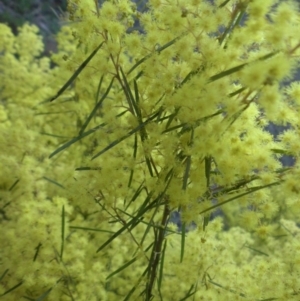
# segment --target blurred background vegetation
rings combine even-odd
[[[0,0],[0,22],[8,24],[16,35],[19,27],[27,22],[37,25],[44,39],[45,47],[45,51],[44,55],[49,55],[51,51],[56,51],[55,34],[59,31],[63,18],[66,14],[67,8],[67,0],[46,0],[48,1],[40,0]]]
[[[49,55],[51,51],[56,51],[55,35],[59,30],[64,21],[64,19],[67,15],[67,6],[68,0],[0,0],[0,23],[5,23],[10,26],[16,35],[18,31],[18,28],[27,22],[37,25],[44,39],[45,47],[44,55]],[[131,0],[135,2],[139,11],[144,11],[146,8],[146,4],[149,0]],[[98,0],[99,5],[101,8],[101,4],[106,0]],[[139,24],[135,24],[136,29],[140,30]],[[95,0],[89,0],[93,2]]]

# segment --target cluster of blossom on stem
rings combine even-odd
[[[0,163],[0,213],[1,241],[5,242],[0,250],[0,296],[9,301],[24,298],[31,300],[122,300],[129,296],[134,300],[143,300],[150,276],[155,280],[151,289],[153,300],[181,300],[189,298],[197,300],[299,300],[300,292],[299,221],[300,212],[299,183],[299,124],[300,84],[295,82],[283,88],[282,81],[292,78],[298,63],[300,14],[294,1],[253,0],[217,1],[187,0],[149,0],[147,12],[140,13],[133,2],[126,0],[110,0],[98,5],[98,1],[74,0],[68,4],[70,22],[57,35],[58,51],[49,58],[40,56],[43,50],[43,43],[36,27],[26,24],[15,36],[6,25],[0,23]],[[163,205],[170,211],[180,209],[184,226],[194,222],[194,230],[182,234],[174,223],[162,224],[165,219]],[[264,126],[270,121],[291,126],[276,141]],[[292,155],[296,162],[293,168],[283,168],[278,158],[284,154]],[[156,255],[160,260],[153,274],[145,268]],[[153,248],[162,230],[164,235],[158,251]],[[210,221],[210,213],[221,208],[222,215]],[[144,33],[133,29],[138,20]],[[247,15],[242,27],[239,22]]]

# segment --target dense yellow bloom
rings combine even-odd
[[[129,0],[105,1],[100,8],[96,6],[96,1],[76,0],[69,3],[71,25],[63,28],[57,38],[59,52],[50,58],[39,58],[44,48],[35,26],[25,25],[15,37],[6,25],[0,25],[0,74],[1,88],[0,121],[1,166],[0,171],[0,221],[6,246],[0,249],[1,267],[9,272],[1,278],[0,296],[23,281],[22,285],[4,295],[9,300],[38,299],[50,289],[48,300],[121,300],[132,290],[131,300],[142,300],[150,275],[154,275],[153,300],[178,300],[187,298],[187,292],[193,292],[196,300],[257,300],[275,298],[286,300],[296,300],[299,287],[299,232],[296,224],[299,220],[299,161],[292,171],[288,170],[282,175],[279,153],[291,153],[299,159],[299,88],[297,82],[282,90],[281,81],[291,77],[296,66],[295,59],[299,28],[299,13],[291,1],[273,6],[274,1],[218,1],[214,4],[197,0],[180,1],[150,0],[148,12],[140,14]],[[93,57],[69,87],[53,103],[39,103],[54,96],[92,52]],[[294,126],[275,140],[262,126],[270,120]],[[165,225],[170,211],[180,209],[181,221],[186,223],[186,233],[179,233],[176,224]],[[249,16],[244,26],[234,24],[247,3]],[[131,31],[135,15],[139,16],[145,35]],[[158,258],[157,274],[152,274],[154,267],[151,258]],[[58,148],[63,151],[48,160],[49,153]],[[212,220],[210,215],[215,209],[220,216]],[[57,65],[50,69],[51,60]]]

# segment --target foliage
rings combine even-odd
[[[39,27],[45,46],[43,56],[48,54],[56,49],[55,36],[59,30],[62,19],[62,16],[66,14],[67,0],[50,0],[46,1],[36,0],[17,0],[19,1],[2,0],[0,3],[0,22],[9,25],[12,29],[14,33],[17,33],[19,27],[23,26],[27,22],[31,24],[34,24]]]
[[[298,182],[299,130],[299,82],[283,89],[279,83],[291,76],[297,67],[300,43],[298,38],[299,14],[293,2],[261,1],[217,1],[213,3],[197,0],[181,1],[153,0],[149,2],[149,10],[141,14],[129,0],[107,1],[101,5],[89,0],[77,0],[68,2],[70,25],[63,27],[57,37],[59,51],[50,58],[42,57],[43,44],[36,27],[26,24],[14,35],[6,25],[0,24],[0,75],[1,79],[0,132],[2,149],[0,174],[1,184],[0,207],[3,245],[0,250],[0,298],[7,300],[190,300],[299,300],[299,294],[299,215],[300,206]],[[292,126],[276,140],[263,128],[269,121]],[[171,212],[177,209],[181,211],[183,224],[181,232],[169,221]],[[284,154],[291,154],[296,160],[294,168],[283,168],[278,159]],[[132,30],[137,19],[146,34]],[[221,208],[223,215],[211,220],[211,213]],[[245,12],[248,16],[243,28],[239,24]]]

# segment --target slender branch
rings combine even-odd
[[[158,229],[156,228],[154,229],[155,233],[155,242],[153,247],[148,269],[148,281],[146,289],[146,301],[150,301],[152,297],[152,292],[157,273],[159,265],[163,243],[165,235],[165,231],[167,224],[170,211],[168,207],[168,203],[164,206],[164,210],[162,218],[161,225],[162,227]]]

